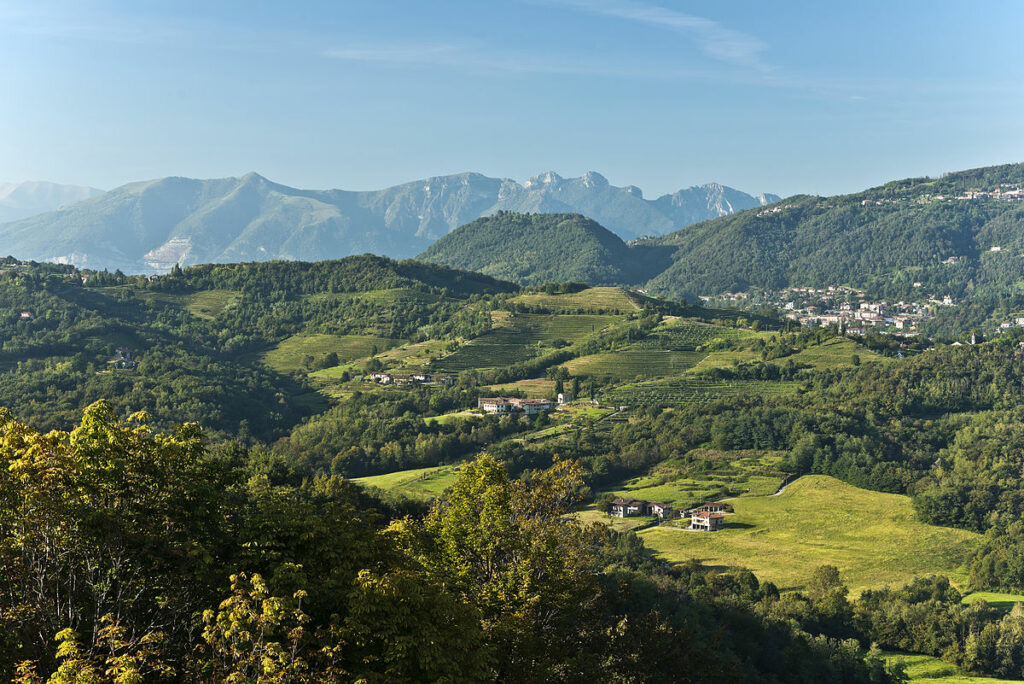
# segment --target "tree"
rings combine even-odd
[[[407,520],[393,525],[391,531],[404,549],[422,565],[425,574],[480,612],[480,631],[492,651],[494,672],[499,680],[513,675],[521,681],[553,676],[561,662],[575,658],[586,648],[588,627],[594,627],[594,618],[587,616],[599,594],[579,527],[559,517],[571,508],[583,483],[580,465],[569,461],[558,461],[551,470],[534,474],[531,484],[510,481],[504,468],[487,454],[464,466],[443,503],[435,504],[423,523]]]
[[[118,628],[128,635],[125,651],[137,647],[144,636],[155,633],[178,634],[189,629],[193,614],[210,597],[219,557],[231,551],[226,535],[224,510],[232,505],[230,478],[223,468],[207,459],[202,435],[196,425],[184,425],[175,434],[155,434],[147,427],[148,415],[137,412],[124,424],[113,415],[108,403],[98,402],[85,410],[80,425],[71,431],[42,434],[13,420],[8,412],[0,408],[0,568],[0,605],[18,606],[22,617],[12,624],[0,625],[0,631],[16,630],[25,659],[36,659],[47,653],[56,635],[70,629],[99,654],[118,655],[100,636],[106,614],[116,616]]]

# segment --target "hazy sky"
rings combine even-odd
[[[597,169],[617,185],[636,184],[648,197],[713,180],[751,192],[828,194],[855,190],[896,178],[1024,160],[1024,3],[1018,2],[688,2],[665,0],[446,0],[299,2],[124,2],[0,0],[0,181],[44,180],[110,188],[132,180],[174,175],[217,178],[254,170],[284,184],[313,188],[373,189],[419,178],[469,170],[521,180],[549,169],[567,176]]]

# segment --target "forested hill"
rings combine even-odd
[[[611,284],[630,284],[643,282],[668,266],[671,248],[644,247],[631,249],[617,236],[594,221],[579,214],[527,214],[508,212],[499,212],[492,216],[481,218],[457,229],[435,243],[418,258],[426,261],[478,272],[529,285],[550,282],[583,282],[600,285]]]
[[[338,350],[364,356],[406,340],[453,334],[472,336],[487,326],[486,313],[462,311],[472,298],[515,291],[516,286],[484,276],[416,262],[400,262],[368,255],[320,263],[276,262],[204,266],[175,271],[159,279],[104,273],[84,274],[69,266],[33,265],[0,259],[0,395],[4,407],[46,429],[68,425],[84,406],[101,397],[109,398],[119,414],[145,409],[170,424],[201,421],[216,437],[238,434],[266,441],[284,434],[304,417],[327,407],[323,399],[301,381],[262,360],[267,349],[292,336],[333,344],[335,364]],[[321,362],[329,352],[312,350]]]
[[[788,286],[822,286],[843,284],[864,288],[879,296],[910,297],[918,282],[920,290],[962,298],[994,293],[1012,293],[1024,276],[1024,202],[1018,191],[1024,187],[1024,163],[951,173],[938,179],[920,178],[896,181],[857,194],[829,197],[795,196],[764,209],[754,209],[692,226],[642,244],[675,247],[672,265],[650,281],[650,290],[663,294],[712,294],[756,288],[782,288]]]

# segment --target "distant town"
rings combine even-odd
[[[755,292],[726,292],[716,296],[700,298],[708,305],[737,307],[749,304],[753,300],[776,309],[787,319],[795,321],[806,327],[819,327],[840,326],[849,334],[865,334],[870,331],[883,332],[896,332],[905,336],[916,336],[920,325],[934,317],[939,307],[956,305],[949,295],[928,294],[916,301],[873,300],[863,290],[842,286],[829,286],[824,288],[792,287],[777,291],[766,290]]]

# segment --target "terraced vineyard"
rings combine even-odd
[[[692,367],[707,355],[701,352],[678,352],[655,349],[630,349],[624,351],[591,355],[569,361],[564,366],[573,375],[600,377],[615,380],[629,380],[641,376],[652,378],[679,374]]]
[[[712,380],[696,377],[681,377],[661,380],[633,383],[616,387],[601,395],[602,401],[616,405],[641,406],[651,405],[672,406],[707,402],[730,396],[757,395],[783,395],[795,392],[798,386],[796,382],[751,381],[741,380]]]
[[[621,288],[617,287],[594,287],[576,293],[560,294],[530,293],[519,296],[510,301],[516,303],[531,306],[545,307],[550,310],[567,311],[604,312],[627,313],[639,310],[640,306],[631,295]]]
[[[431,304],[438,301],[438,296],[431,293],[409,288],[392,288],[394,289],[377,290],[362,292],[319,293],[305,296],[310,301],[348,299],[380,303],[410,302]]]
[[[639,349],[658,349],[682,351],[693,351],[702,345],[714,339],[736,339],[753,336],[758,334],[746,329],[725,327],[700,323],[689,323],[672,322],[657,328],[652,334],[642,341],[636,343],[632,346]]]
[[[540,347],[538,343],[547,344],[560,340],[569,343],[575,343],[597,334],[603,329],[624,320],[624,316],[587,314],[575,315],[514,314],[497,320],[495,324],[500,326],[473,340],[446,357],[439,359],[433,364],[433,368],[449,372],[504,366],[528,360],[553,349]]]

